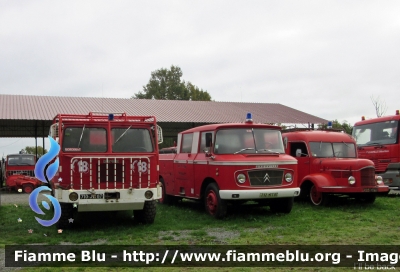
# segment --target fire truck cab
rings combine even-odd
[[[246,123],[215,124],[196,127],[179,133],[176,150],[168,153],[160,154],[160,180],[162,184],[163,196],[160,203],[169,203],[177,199],[186,198],[204,201],[206,211],[215,218],[223,218],[227,211],[227,203],[240,204],[249,200],[253,200],[270,207],[273,212],[289,213],[292,208],[294,197],[299,195],[300,190],[297,184],[297,161],[292,157],[285,154],[281,136],[280,127],[262,124],[254,124],[250,115],[248,114]]]
[[[158,180],[158,143],[162,141],[162,133],[157,124],[155,116],[129,116],[124,113],[105,114],[92,112],[87,115],[79,115],[59,114],[53,119],[53,123],[50,129],[50,136],[60,144],[58,172],[50,182],[53,194],[60,203],[62,211],[60,219],[57,224],[59,228],[67,227],[70,219],[74,217],[74,212],[133,210],[135,220],[144,223],[153,223],[156,213],[156,200],[161,197],[161,190]]]
[[[21,175],[30,176],[34,177],[34,172],[36,160],[36,156],[31,154],[11,154],[6,156],[6,158],[4,162],[4,177],[7,178],[8,176],[15,175]]]
[[[6,185],[9,189],[20,190],[20,189],[25,193],[30,193],[37,187],[42,183],[35,178],[34,172],[36,161],[36,156],[31,154],[9,154],[6,158],[3,164],[3,171],[4,178]]]
[[[294,129],[293,131],[288,130],[282,134],[286,153],[290,155],[295,156],[298,161],[298,169],[299,185],[301,189],[301,193],[300,198],[309,198],[312,204],[317,205],[329,204],[333,194],[344,195],[356,198],[363,202],[372,203],[375,201],[376,193],[388,192],[388,187],[384,185],[381,177],[376,177],[373,163],[369,160],[358,158],[357,153],[356,144],[353,138],[349,135],[342,132],[327,130]]]
[[[358,153],[360,157],[372,160],[375,163],[376,173],[382,176],[384,184],[389,186],[390,189],[396,190],[400,190],[400,158],[399,123],[400,119],[399,110],[397,110],[395,115],[376,118],[365,120],[364,116],[361,121],[355,123],[352,134],[356,141],[358,148]]]

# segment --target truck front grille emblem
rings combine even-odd
[[[269,183],[270,183],[270,179],[268,178],[270,178],[267,172],[264,177],[263,181],[265,184],[267,180],[268,182]]]

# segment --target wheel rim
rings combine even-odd
[[[209,191],[208,196],[207,194],[206,205],[208,210],[210,214],[214,215],[216,213],[218,202],[216,194],[214,191]]]
[[[318,192],[315,186],[312,186],[311,190],[310,191],[310,198],[313,204],[316,205],[320,205],[322,201],[322,193]]]
[[[24,192],[29,194],[29,192],[30,194],[33,190],[32,186],[25,186],[24,188]]]

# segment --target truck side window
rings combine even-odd
[[[291,143],[290,144],[290,155],[294,157],[296,157],[296,150],[299,149],[301,150],[301,157],[306,157],[308,154],[306,146],[304,142],[293,142]]]
[[[213,140],[214,136],[214,132],[212,131],[205,131],[207,132],[202,132],[201,135],[201,140],[199,153],[205,153],[205,151],[209,151],[209,147],[206,147],[206,133],[211,133],[212,137]]]
[[[191,133],[189,134],[183,134],[182,137],[182,144],[181,153],[191,153],[192,144],[193,134]]]

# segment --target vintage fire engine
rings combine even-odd
[[[399,130],[399,121],[400,119],[399,110],[397,110],[395,115],[382,117],[366,120],[363,116],[361,121],[356,123],[353,128],[353,136],[356,140],[358,148],[358,153],[360,157],[372,160],[375,163],[376,173],[382,176],[384,184],[388,185],[390,189],[396,190],[400,190],[400,153]]]
[[[6,185],[9,189],[18,190],[20,189],[24,192],[29,194],[37,187],[41,185],[40,181],[34,177],[34,172],[36,160],[36,156],[31,154],[12,154],[7,156],[4,162],[3,174]]]
[[[74,212],[133,210],[135,220],[144,223],[153,223],[156,213],[156,200],[161,197],[161,188],[158,181],[158,143],[162,142],[162,132],[154,116],[129,116],[124,113],[105,114],[92,112],[87,115],[76,115],[58,114],[53,120],[53,124],[50,129],[50,134],[60,145],[58,172],[51,181],[51,186],[54,196],[60,203],[62,210],[61,217],[58,223],[58,227],[66,227],[69,223],[68,219],[73,218]]]
[[[176,153],[166,152],[160,155],[160,182],[162,183],[163,197],[159,202],[164,203],[169,203],[181,198],[203,200],[208,213],[216,218],[221,218],[225,216],[227,211],[227,203],[240,204],[249,200],[254,200],[264,205],[268,205],[273,212],[289,213],[292,208],[294,197],[299,195],[300,190],[297,184],[297,161],[292,157],[285,154],[281,136],[280,127],[253,123],[251,114],[248,114],[246,123],[219,124],[207,125],[190,129],[178,134]]]
[[[344,195],[354,197],[364,202],[371,203],[375,201],[376,193],[381,193],[388,192],[388,187],[384,185],[381,177],[375,176],[375,171],[373,163],[369,160],[358,158],[356,146],[354,139],[348,134],[336,131],[326,130],[293,129],[283,133],[283,139],[285,146],[286,153],[297,158],[298,162],[298,171],[299,185],[301,189],[301,198],[309,197],[310,201],[315,205],[321,205],[328,204],[331,199],[333,194]]]

